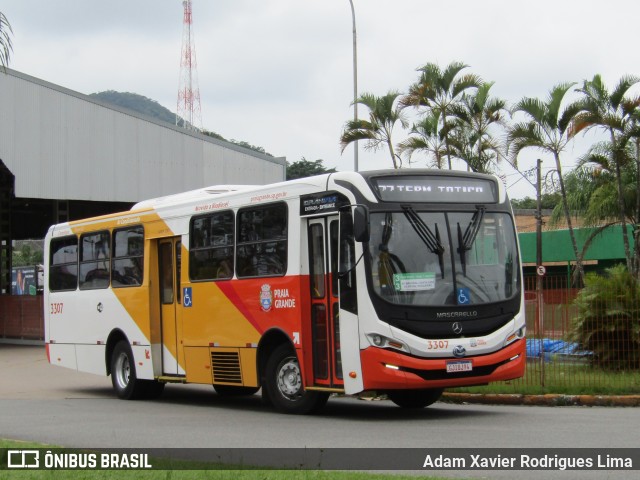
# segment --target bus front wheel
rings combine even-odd
[[[426,407],[436,402],[441,396],[443,392],[443,389],[426,389],[422,390],[400,390],[387,392],[387,395],[390,400],[397,405],[403,408],[412,408],[414,409]]]
[[[268,359],[266,366],[266,377],[264,387],[269,400],[277,410],[284,413],[299,414],[307,414],[318,410],[324,406],[328,399],[329,394],[325,392],[308,391],[304,389],[301,370],[296,354],[289,345],[283,344],[276,348]]]

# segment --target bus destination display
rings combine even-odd
[[[488,179],[474,178],[426,176],[416,177],[403,176],[398,178],[392,177],[383,177],[373,178],[372,182],[381,200],[391,202],[427,202],[450,203],[497,203],[497,194],[495,182]]]

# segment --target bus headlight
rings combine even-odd
[[[509,335],[506,339],[504,343],[504,347],[508,345],[516,340],[524,338],[526,333],[526,327],[524,326],[517,331]]]
[[[409,351],[408,347],[404,343],[399,341],[395,339],[389,338],[380,334],[374,333],[368,333],[367,337],[371,345],[380,348],[390,348],[402,351]]]

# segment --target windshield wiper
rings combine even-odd
[[[441,276],[444,280],[444,259],[443,255],[445,250],[441,242],[437,223],[435,226],[435,235],[421,217],[415,212],[411,206],[402,206],[404,213],[410,224],[420,238],[431,252],[438,255]]]
[[[458,251],[460,257],[463,273],[466,277],[466,252],[471,249],[478,233],[484,216],[485,210],[485,206],[476,206],[476,212],[474,213],[470,222],[463,235],[459,222],[457,225],[458,242],[459,246]]]

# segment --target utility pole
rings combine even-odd
[[[353,71],[354,107],[354,121],[358,121],[357,104],[358,92],[357,83],[357,44],[356,21],[355,11],[353,1],[349,0],[352,14],[352,20],[353,28],[352,32],[353,50]],[[357,139],[354,143],[354,170],[356,173],[359,169],[358,150],[358,142]]]
[[[544,347],[544,321],[543,288],[544,268],[542,254],[542,203],[541,194],[542,172],[542,159],[537,159],[537,175],[536,192],[537,196],[536,227],[536,242],[537,298],[538,322],[540,337],[541,379],[541,384],[544,388],[545,383],[544,364],[545,364]]]

